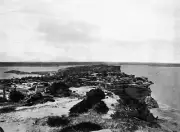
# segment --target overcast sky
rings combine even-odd
[[[180,63],[180,43],[179,36],[180,26],[178,26],[179,12],[180,5],[177,0],[0,0],[0,61],[107,61],[130,62],[171,62]]]

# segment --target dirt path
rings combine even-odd
[[[16,112],[12,112],[8,113],[0,114],[0,127],[2,127],[3,128],[5,132],[46,132],[50,130],[51,129],[47,126],[45,126],[35,125],[34,123],[37,118],[41,118],[46,117],[52,115],[56,115],[60,116],[64,114],[67,115],[71,107],[80,101],[81,100],[76,99],[64,98],[60,98],[53,102],[48,102],[44,104],[39,104],[35,106],[27,107],[18,107]]]

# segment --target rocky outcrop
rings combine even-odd
[[[20,75],[26,74],[30,74],[43,75],[50,75],[50,73],[54,73],[56,71],[39,71],[31,72],[27,72],[16,70],[11,70],[3,72],[6,73],[10,73]]]
[[[7,73],[20,74],[29,74],[31,73],[27,72],[16,70],[9,70],[11,71],[7,71],[3,73]]]
[[[135,99],[135,102],[140,101],[142,102],[143,100],[145,103],[145,99],[147,96],[151,96],[151,92],[150,85],[154,84],[146,78],[144,77],[137,77],[130,75],[128,76],[126,73],[126,77],[121,77],[119,80],[121,81],[117,81],[113,84],[114,85],[109,87],[109,90],[120,96],[121,99],[124,100],[125,103],[133,102]],[[156,103],[155,99],[154,102],[155,103]],[[156,106],[155,104],[154,106]]]
[[[148,122],[153,122],[157,119],[153,116],[152,112],[151,114],[149,108],[148,110],[148,105],[144,103],[138,103],[138,109],[137,107],[138,114],[135,116],[138,117],[140,119],[144,120]]]
[[[159,108],[159,106],[157,102],[153,97],[149,96],[148,95],[145,99],[145,103],[146,103],[148,108],[150,109],[155,108]]]

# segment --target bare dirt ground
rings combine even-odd
[[[44,118],[48,116],[55,116],[68,115],[69,111],[70,108],[74,105],[81,101],[81,99],[75,98],[55,98],[55,102],[48,102],[44,104],[39,104],[34,106],[26,107],[18,107],[17,106],[16,111],[8,113],[1,113],[0,116],[0,127],[2,127],[5,132],[46,132],[51,131],[51,128],[46,125],[37,125],[36,121],[38,120],[36,119]],[[82,88],[75,89],[77,94],[84,96],[91,88],[86,89],[86,87],[82,87]]]
[[[1,119],[0,120],[0,125],[4,130],[6,132],[42,132],[40,131],[44,132],[49,131],[50,128],[48,126],[44,126],[36,125],[36,119],[54,115],[56,115],[60,116],[65,114],[66,116],[68,113],[70,108],[81,100],[77,99],[64,98],[60,98],[53,102],[49,102],[44,104],[40,104],[35,106],[27,107],[18,107],[16,110],[18,111],[8,113],[4,113],[0,115]]]

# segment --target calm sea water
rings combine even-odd
[[[129,74],[133,74],[137,76],[142,76],[149,77],[147,78],[155,83],[152,86],[151,84],[152,95],[157,101],[160,107],[161,108],[152,109],[151,112],[156,116],[157,116],[162,119],[166,119],[170,121],[177,122],[177,123],[180,122],[180,67],[160,67],[156,66],[132,65],[123,65],[122,67],[122,71]]]
[[[133,74],[137,76],[142,76],[149,77],[147,78],[155,83],[152,86],[151,84],[152,95],[159,103],[166,104],[174,108],[179,109],[180,109],[180,67],[167,67],[149,66],[145,66],[129,65],[126,65],[122,66],[122,71],[129,74]]]

